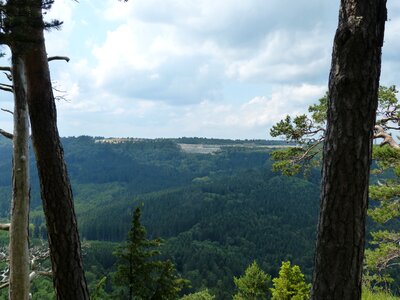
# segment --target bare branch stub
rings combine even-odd
[[[4,71],[11,72],[11,67],[7,66],[0,66],[0,71]]]
[[[13,134],[10,133],[2,129],[0,129],[0,134],[9,139],[13,139]],[[2,223],[1,225],[0,223],[0,230],[4,230],[5,229],[1,228]]]
[[[14,91],[12,87],[12,86],[7,85],[3,84],[0,83],[0,90],[3,90],[4,91],[13,93]]]
[[[48,60],[49,62],[55,60],[63,60],[67,62],[71,61],[70,60],[70,58],[66,56],[51,56],[47,58],[49,59]]]
[[[0,224],[0,230],[9,231],[11,224],[9,223],[3,223],[5,224]]]
[[[9,81],[12,81],[12,75],[6,72],[3,72]]]
[[[7,112],[13,115],[13,112],[12,111],[7,109],[1,108],[2,111]]]
[[[42,263],[50,258],[49,248],[42,242],[42,246],[35,246],[29,250],[30,261],[30,265],[31,271],[29,275],[29,281],[31,282],[35,279],[40,276],[45,277],[52,277],[52,273],[50,269],[46,268],[43,268]],[[10,270],[8,264],[7,267],[0,271],[0,290],[9,287],[9,272]],[[4,262],[9,263],[9,251],[8,247],[2,247],[0,250],[0,261]]]
[[[0,285],[0,290],[8,287],[9,286],[9,282],[8,281]]]

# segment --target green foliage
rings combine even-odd
[[[400,297],[394,295],[389,291],[374,291],[367,287],[363,287],[362,294],[362,300],[399,300],[400,298]]]
[[[375,200],[379,201],[379,206],[369,209],[369,214],[373,219],[375,221],[379,223],[385,223],[390,220],[399,216],[400,214],[400,202],[396,199],[400,194],[400,186],[396,184],[389,184],[384,186],[371,186],[370,189],[371,198]]]
[[[394,266],[398,265],[400,261],[400,244],[399,246],[400,236],[399,227],[393,226],[400,215],[400,200],[399,202],[400,190],[399,172],[400,166],[400,150],[387,146],[375,147],[373,153],[377,168],[375,172],[380,176],[376,185],[370,186],[369,190],[371,199],[375,201],[368,211],[370,217],[379,224],[384,224],[388,229],[376,231],[371,233],[372,239],[370,242],[371,248],[366,250],[365,254],[366,274],[366,279],[373,288],[388,288],[394,281],[390,274]],[[385,104],[388,107],[395,104],[393,98],[387,97]],[[390,93],[394,91],[388,88],[385,92]]]
[[[284,135],[287,140],[291,141],[302,142],[303,136],[304,138],[304,133],[308,131],[312,128],[312,124],[309,118],[305,115],[296,116],[293,120],[288,114],[285,119],[279,122],[273,126],[270,132],[271,136],[275,137],[279,136]]]
[[[290,147],[280,150],[272,151],[271,158],[275,161],[272,166],[272,170],[275,172],[280,172],[284,175],[289,176],[293,176],[299,173],[309,174],[312,168],[319,165],[319,153],[320,149],[316,147],[314,151],[309,153],[308,157],[304,160],[303,157],[305,153],[304,148],[300,147]]]
[[[400,239],[400,233],[398,232],[384,230],[370,233],[374,239],[370,242],[373,248],[366,249],[365,254],[366,259],[367,279],[371,285],[378,287],[387,287],[394,281],[387,272],[389,268],[398,264],[399,259],[400,247],[399,243]]]
[[[113,286],[111,279],[116,259],[112,254],[116,245],[125,239],[132,223],[131,207],[143,204],[141,220],[148,233],[148,237],[162,237],[166,242],[158,248],[161,252],[159,259],[163,261],[170,259],[183,277],[191,280],[192,287],[182,290],[186,294],[208,288],[210,293],[220,300],[232,299],[235,287],[232,278],[240,275],[253,260],[257,260],[264,271],[270,274],[276,274],[283,260],[290,260],[301,266],[307,277],[311,277],[313,250],[319,202],[318,173],[312,173],[308,179],[284,177],[271,171],[270,148],[243,146],[244,141],[224,141],[225,145],[235,144],[237,147],[222,147],[220,151],[213,154],[184,153],[172,140],[151,140],[113,144],[94,143],[97,138],[85,137],[63,139],[66,159],[73,184],[78,221],[81,235],[90,245],[84,249],[84,263],[91,294],[96,293],[96,286],[104,276],[108,277],[104,286],[105,298],[126,299],[126,288]],[[43,210],[37,206],[40,200],[36,169],[32,165],[32,209],[30,222],[35,225],[34,232],[35,237],[46,238]],[[1,174],[1,166],[12,147],[7,143],[3,152],[0,142],[0,186],[7,194],[0,197],[5,217],[9,210],[10,186],[6,181],[10,178],[11,170],[5,168]]]
[[[55,295],[52,281],[50,279],[42,277],[39,277],[32,282],[31,287],[32,299],[35,300],[51,300],[55,299]]]
[[[311,105],[308,110],[311,114],[311,118],[315,124],[317,124],[320,126],[325,126],[326,121],[327,117],[327,111],[328,97],[328,93],[326,92],[325,96],[319,99],[317,104]]]
[[[177,276],[175,267],[170,260],[165,261],[159,264],[159,275],[155,285],[155,291],[151,299],[177,299],[180,292],[184,287],[189,285],[189,281],[181,278]]]
[[[272,299],[277,300],[305,300],[310,299],[311,284],[306,284],[304,280],[304,276],[301,271],[299,266],[295,265],[291,266],[290,262],[282,262],[281,268],[279,272],[279,277],[273,279],[273,288],[271,288],[272,294]]]
[[[377,124],[382,124],[383,119],[385,123],[388,118],[392,119],[400,117],[399,111],[400,107],[396,94],[399,93],[394,85],[393,86],[387,87],[382,86],[379,88],[379,92],[378,96],[379,104],[377,112],[378,119]]]
[[[318,145],[322,142],[325,131],[326,116],[327,108],[327,94],[317,102],[318,103],[309,107],[310,117],[304,114],[294,117],[293,119],[289,116],[279,122],[271,128],[270,133],[272,137],[284,136],[287,141],[296,142],[300,147],[289,148],[275,151],[271,155],[275,162],[273,166],[274,171],[279,171],[288,176],[292,176],[301,172],[307,174],[311,168],[319,165],[320,161],[320,155],[321,147]]]
[[[383,145],[385,146],[376,147],[376,145],[373,149],[373,158],[377,165],[377,170],[373,173],[381,173],[391,168],[397,168],[400,164],[400,150],[398,149],[393,148],[387,145]]]
[[[161,243],[161,239],[149,240],[146,237],[146,229],[140,224],[141,210],[138,206],[134,212],[131,229],[128,234],[127,242],[125,245],[118,247],[115,253],[118,259],[117,268],[114,279],[116,285],[126,288],[128,299],[176,299],[178,294],[188,282],[177,276],[176,271],[173,265],[169,260],[164,262],[154,258],[161,253],[157,249]]]
[[[96,286],[95,290],[91,293],[91,299],[94,300],[102,300],[109,299],[109,294],[108,296],[104,289],[106,284],[107,278],[106,276],[105,276],[100,279],[100,280],[96,285]]]
[[[271,276],[267,274],[258,267],[256,260],[245,270],[245,274],[238,278],[234,276],[234,282],[236,286],[238,291],[233,297],[234,300],[262,300],[270,298],[270,288]]]
[[[189,294],[182,297],[181,300],[214,300],[215,298],[216,297],[211,294],[210,293],[208,289],[206,289],[195,293],[193,293]]]
[[[327,92],[324,97],[320,98],[316,104],[309,106],[308,110],[310,114],[305,114],[293,117],[287,116],[271,128],[270,132],[271,136],[275,137],[282,136],[288,141],[294,142],[301,147],[295,151],[291,151],[283,150],[284,155],[281,154],[277,155],[271,154],[275,161],[274,165],[274,169],[288,175],[292,175],[303,172],[307,172],[311,168],[319,165],[321,157],[320,153],[322,148],[317,146],[324,138],[326,124],[328,97]],[[377,111],[377,124],[381,125],[384,129],[398,129],[398,122],[400,118],[400,105],[396,96],[398,92],[395,86],[386,87],[382,86],[379,89],[379,103]]]
[[[386,225],[390,230],[379,231],[372,234],[371,248],[366,253],[366,268],[369,279],[379,285],[388,283],[390,268],[397,265],[400,260],[400,247],[399,243],[400,237],[398,233],[400,226],[397,220],[400,215],[400,150],[386,145],[386,139],[380,147],[375,146],[373,150],[374,167],[372,181],[377,184],[370,186],[370,196],[373,201],[367,213],[375,222]],[[324,96],[318,103],[309,107],[309,116],[301,115],[293,118],[288,116],[271,128],[271,136],[284,136],[287,140],[298,142],[299,148],[278,150],[271,154],[274,161],[273,170],[290,176],[300,173],[305,173],[312,168],[318,166],[320,157],[319,153],[322,148],[317,144],[324,139],[327,111],[328,95]],[[400,104],[397,98],[397,91],[395,86],[386,87],[380,86],[377,113],[377,123],[383,131],[394,130],[399,130],[400,118]],[[382,139],[385,135],[376,135]],[[317,137],[314,141],[311,137]]]

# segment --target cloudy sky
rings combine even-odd
[[[112,137],[169,137],[192,136],[228,138],[269,138],[269,128],[287,114],[301,114],[326,91],[333,37],[337,25],[339,1],[303,0],[133,0],[125,3],[114,0],[78,0],[57,0],[47,18],[57,18],[64,21],[63,30],[46,33],[48,55],[68,55],[71,62],[51,62],[52,78],[57,89],[63,91],[66,99],[57,102],[59,129],[62,136],[88,135]],[[385,40],[381,83],[385,85],[400,84],[398,76],[400,69],[400,1],[389,1],[389,19]],[[0,128],[11,130],[11,118],[6,114],[0,114]],[[12,109],[12,98],[0,94],[0,107]]]

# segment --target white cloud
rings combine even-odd
[[[324,94],[328,77],[333,39],[337,24],[338,2],[314,0],[231,0],[217,1],[213,0],[191,1],[184,0],[108,1],[83,0],[76,6],[71,0],[60,0],[55,12],[66,21],[66,32],[49,39],[49,49],[56,51],[69,49],[73,59],[67,66],[54,65],[55,77],[60,84],[68,90],[69,102],[57,104],[64,119],[62,124],[63,132],[70,135],[77,131],[83,134],[119,136],[146,136],[150,137],[191,135],[224,137],[261,138],[267,137],[268,128],[287,114],[305,113],[308,106]],[[400,61],[398,56],[400,24],[397,18],[400,5],[391,1],[389,11],[393,20],[387,23],[382,76],[391,84],[396,83]],[[233,92],[226,91],[232,87]]]
[[[45,20],[49,21],[55,19],[63,22],[62,30],[56,30],[52,29],[50,33],[46,33],[46,44],[49,55],[67,55],[64,50],[68,49],[70,37],[76,29],[76,23],[73,18],[73,11],[77,4],[76,2],[69,0],[57,0],[52,6],[51,10],[48,11],[45,16]]]
[[[322,5],[317,2],[288,5],[283,11],[281,2],[252,0],[246,1],[232,0],[215,2],[210,0],[199,1],[159,0],[119,2],[109,0],[106,5],[108,8],[104,10],[104,18],[118,25],[113,30],[109,30],[103,42],[94,46],[92,51],[96,61],[90,74],[99,90],[107,90],[117,96],[125,98],[142,98],[153,101],[164,101],[170,104],[187,105],[204,101],[220,101],[223,97],[222,90],[224,83],[233,82],[254,82],[262,84],[295,82],[301,80],[320,84],[322,73],[327,78],[331,45],[331,39],[326,36],[327,25],[323,21],[328,5]],[[323,8],[315,21],[298,17],[298,12],[313,13],[319,8]],[[301,23],[302,27],[298,29],[293,27]]]
[[[264,39],[256,54],[245,59],[235,61],[227,68],[227,75],[242,81],[248,80],[252,80],[272,82],[285,82],[307,78],[315,78],[319,76],[328,69],[330,54],[327,39],[318,28],[310,32],[303,31],[303,32],[276,31],[267,35]]]

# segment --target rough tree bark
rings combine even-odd
[[[10,277],[9,299],[22,299],[20,300],[29,299],[30,286],[29,281],[29,245],[28,241],[29,235],[28,228],[29,224],[29,199],[30,195],[29,170],[29,152],[28,148],[29,132],[29,119],[26,98],[26,84],[23,63],[19,56],[13,53],[12,58],[12,70],[14,97],[14,123],[13,146],[13,190],[11,208],[10,247],[9,253]]]
[[[353,300],[361,298],[361,282],[365,237],[365,225],[368,197],[368,186],[372,146],[372,139],[376,113],[381,61],[381,55],[386,17],[386,0],[341,0],[338,29],[335,35],[329,84],[328,114],[326,139],[324,143],[321,191],[321,208],[318,229],[312,292],[312,299],[324,299]]]
[[[15,36],[23,46],[17,49],[23,51],[21,55],[24,65],[27,84],[27,98],[31,125],[33,146],[38,168],[43,206],[47,225],[54,286],[57,299],[76,300],[89,299],[88,291],[82,263],[81,247],[73,203],[73,198],[57,127],[56,110],[52,88],[43,32],[42,0],[11,0],[7,2],[11,11],[16,12],[15,19],[24,16],[26,21],[16,22],[17,26],[24,26],[24,34]]]

